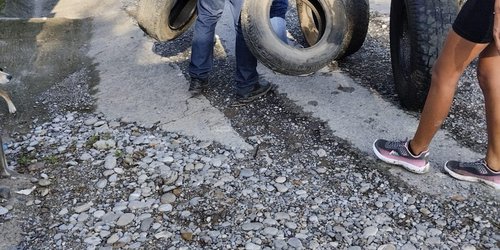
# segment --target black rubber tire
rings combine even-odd
[[[159,41],[167,41],[175,39],[191,27],[196,18],[196,8],[197,0],[141,0],[138,4],[137,21],[139,26],[146,34]]]
[[[359,50],[364,42],[367,34],[369,22],[369,0],[343,0],[346,10],[347,24],[347,28],[342,47],[338,56],[339,59],[351,55]],[[316,6],[315,2],[310,0],[297,0],[296,2],[298,15],[301,29],[304,35],[304,37],[309,46],[311,46],[315,44],[320,33],[317,27],[319,23],[324,22],[320,18],[313,14],[309,5]]]
[[[345,0],[344,2],[346,7],[348,20],[348,29],[347,33],[351,33],[350,39],[346,39],[347,45],[344,54],[340,55],[340,59],[341,58],[351,55],[358,51],[362,46],[365,40],[368,30],[370,14],[369,7],[369,0]]]
[[[288,75],[298,75],[311,73],[316,71],[323,67],[336,58],[341,47],[347,27],[344,4],[339,0],[314,0],[318,5],[318,10],[323,19],[328,21],[324,23],[324,31],[319,41],[312,46],[307,48],[296,48],[283,43],[273,31],[269,19],[269,12],[272,0],[252,0],[250,1],[244,1],[241,17],[241,22],[246,43],[251,51],[258,59],[263,64],[273,70]]]
[[[458,12],[458,4],[457,0],[442,0],[438,1],[416,0],[392,0],[390,14],[390,46],[392,67],[395,86],[401,105],[408,110],[419,110],[423,107],[430,85],[432,67],[442,47],[451,26]]]

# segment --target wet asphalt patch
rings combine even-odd
[[[87,57],[88,45],[91,37],[92,19],[40,18],[0,18],[0,63],[14,78],[5,88],[10,94],[18,110],[16,114],[8,114],[8,112],[0,112],[0,125],[4,131],[4,135],[27,132],[36,120],[42,122],[51,118],[51,114],[56,112],[73,111],[91,111],[93,107],[92,90],[99,80],[92,59]],[[0,109],[7,110],[6,104],[1,100]]]

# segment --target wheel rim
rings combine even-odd
[[[174,30],[178,30],[183,28],[184,26],[188,24],[192,17],[195,13],[196,10],[197,0],[179,0],[177,1],[176,1],[173,7],[169,16],[169,25],[170,29]]]

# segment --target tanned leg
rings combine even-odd
[[[486,158],[486,162],[491,169],[495,171],[500,171],[500,73],[499,69],[500,63],[500,55],[494,44],[491,44],[480,54],[478,66],[478,79],[484,96],[488,137],[488,144]]]
[[[467,41],[451,30],[448,35],[443,48],[433,68],[430,88],[420,119],[418,127],[413,139],[410,142],[410,147],[414,154],[418,154],[423,151],[428,149],[432,139],[441,126],[447,116],[452,103],[459,78],[465,69],[485,48],[488,44],[478,44]]]

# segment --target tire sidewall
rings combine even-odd
[[[431,80],[431,73],[433,65],[441,50],[452,23],[458,12],[458,0],[429,1],[423,0],[391,0],[390,25],[390,37],[391,61],[395,86],[402,106],[410,110],[420,110],[424,106]],[[404,47],[405,45],[400,43],[400,36],[405,22],[406,24],[406,34],[409,40],[406,44],[409,48]],[[403,49],[408,49],[406,57],[400,60],[404,54]]]
[[[139,2],[137,19],[139,26],[151,37],[159,41],[168,41],[173,40],[182,34],[192,26],[196,18],[196,3],[193,7],[192,14],[188,17],[183,25],[175,29],[170,28],[170,17],[173,9],[178,0],[142,0]],[[185,1],[186,5],[189,1]]]
[[[392,69],[395,86],[396,91],[403,106],[409,106],[408,100],[416,100],[416,92],[415,85],[411,83],[412,81],[410,76],[412,72],[407,72],[402,65],[401,57],[402,51],[402,47],[406,45],[400,43],[400,37],[403,31],[403,24],[407,24],[407,19],[406,0],[391,0],[390,19],[390,45]],[[413,46],[410,46],[410,54],[413,54]],[[407,30],[409,36],[411,36],[411,32]]]
[[[327,19],[325,32],[319,41],[311,47],[300,49],[290,46],[281,41],[272,29],[269,19],[269,11],[271,6],[272,0],[261,0],[257,1],[245,1],[242,11],[241,22],[244,36],[248,46],[254,55],[265,65],[275,71],[289,75],[296,75],[305,74],[317,71],[336,58],[343,42],[346,29],[346,22],[345,9],[343,3],[338,0],[333,1],[323,0],[318,0],[323,8]]]

